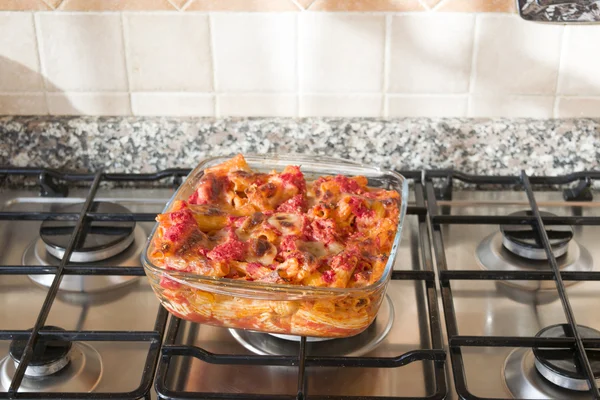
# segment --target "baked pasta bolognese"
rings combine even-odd
[[[325,175],[307,179],[299,166],[289,165],[280,171],[260,172],[252,170],[241,154],[231,159],[205,169],[187,197],[174,200],[165,212],[157,216],[157,226],[149,244],[147,258],[156,268],[146,270],[154,289],[170,312],[184,319],[207,324],[286,334],[327,337],[343,337],[355,335],[367,328],[374,319],[384,294],[386,285],[374,285],[382,280],[396,238],[401,211],[401,197],[397,190],[369,187],[365,176]],[[312,288],[330,289],[330,296],[312,292]],[[201,283],[190,280],[191,276],[203,277]]]

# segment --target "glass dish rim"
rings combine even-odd
[[[145,244],[141,257],[143,268],[153,273],[165,275],[179,283],[200,289],[215,292],[223,292],[219,290],[215,290],[214,285],[233,290],[239,289],[245,291],[255,289],[258,295],[262,292],[272,296],[278,293],[318,296],[343,296],[347,295],[374,292],[387,283],[393,269],[402,233],[402,229],[407,210],[408,196],[408,183],[405,177],[393,170],[382,169],[371,165],[367,165],[340,158],[289,153],[283,154],[276,153],[260,154],[242,154],[248,163],[257,162],[265,162],[277,160],[286,162],[286,165],[301,165],[293,161],[316,162],[333,167],[339,167],[340,163],[364,171],[363,175],[372,177],[390,175],[401,184],[401,197],[399,218],[396,233],[390,253],[383,272],[380,278],[369,286],[354,288],[335,288],[280,284],[236,280],[226,278],[206,276],[194,273],[163,269],[153,264],[148,257],[148,252],[159,224],[156,222]],[[184,189],[187,181],[200,173],[212,163],[219,160],[224,161],[230,159],[234,156],[221,156],[206,157],[192,170],[167,203],[161,213],[166,212]],[[341,174],[347,176],[352,176],[361,174]],[[232,295],[239,294],[226,292]],[[370,171],[371,175],[365,174]]]

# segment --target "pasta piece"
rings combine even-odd
[[[288,328],[282,325],[280,320],[277,316],[270,313],[263,313],[258,316],[252,324],[252,328],[275,333],[283,333],[288,332]]]
[[[193,311],[189,303],[180,301],[178,302],[172,301],[174,302],[166,302],[162,304],[171,312],[177,315],[182,318],[186,318],[188,315],[192,315]]]
[[[224,175],[231,171],[241,171],[252,172],[242,155],[238,154],[232,158],[220,164],[206,169],[204,174],[209,174],[211,173]]]
[[[256,239],[250,239],[248,249],[247,260],[251,262],[257,262],[261,264],[266,266],[271,265],[274,261],[277,254],[277,250],[276,246],[271,243],[267,240],[260,237]]]
[[[345,250],[345,251],[333,257],[330,264],[332,272],[330,287],[347,287],[350,280],[359,261],[359,257],[357,252],[352,250]]]
[[[269,217],[267,221],[273,227],[284,235],[290,235],[299,236],[303,232],[304,220],[301,216],[297,214],[285,213],[277,213]]]
[[[311,310],[299,309],[292,319],[292,324],[305,325],[309,323],[318,324],[327,327],[329,326],[335,328],[347,330],[361,330],[367,327],[371,322],[368,313],[364,312],[353,313],[343,312],[324,313]]]
[[[191,307],[195,313],[202,316],[206,318],[212,318],[212,308],[216,301],[214,295],[205,291],[195,290],[190,297],[190,303]]]
[[[316,312],[326,314],[330,314],[334,312],[336,308],[335,304],[331,301],[326,301],[322,300],[324,301],[316,301],[312,309]]]
[[[270,306],[273,311],[280,316],[289,316],[293,314],[298,310],[299,306],[297,302],[291,301],[271,301]]]
[[[248,280],[261,280],[266,277],[270,276],[274,271],[271,269],[262,265],[262,264],[255,262],[249,262],[251,263],[243,262],[239,262],[234,261],[230,262],[231,268],[235,270]]]

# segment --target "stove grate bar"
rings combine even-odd
[[[555,280],[555,275],[553,271],[509,271],[487,270],[453,270],[449,271],[440,271],[439,278],[444,281],[457,280]],[[600,280],[600,271],[561,271],[560,274],[565,281],[596,281]]]
[[[500,347],[536,347],[559,348],[572,348],[575,344],[574,338],[552,338],[532,337],[510,336],[468,336],[458,335],[449,340],[450,346],[471,347],[485,347],[489,346]],[[582,342],[586,348],[600,348],[600,339],[582,339]]]
[[[518,225],[530,225],[537,222],[535,216],[511,216],[507,215],[501,216],[473,215],[436,215],[431,217],[432,223],[445,224],[470,224],[493,225],[501,225],[505,224]],[[576,216],[543,216],[542,219],[543,223],[550,225],[600,225],[600,217],[596,217],[588,216],[584,217]]]
[[[332,356],[324,357],[304,356],[306,366],[323,367],[343,367],[366,368],[394,368],[406,365],[416,361],[445,361],[445,354],[443,350],[422,349],[407,352],[396,357],[354,357]],[[194,357],[204,362],[214,364],[241,365],[286,366],[299,366],[301,359],[296,356],[246,355],[224,354],[215,354],[196,346],[182,345],[170,345],[164,344],[162,351],[163,355],[170,356],[189,356]]]
[[[5,220],[42,221],[49,220],[54,221],[77,221],[80,214],[72,213],[48,212],[0,212],[0,220]],[[156,213],[109,213],[87,212],[85,214],[86,219],[90,221],[107,221],[116,222],[125,221],[148,222],[152,222],[156,220]]]

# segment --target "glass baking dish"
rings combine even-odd
[[[397,191],[401,195],[398,225],[392,248],[383,273],[379,280],[369,286],[357,288],[335,288],[265,283],[204,276],[192,273],[164,269],[153,263],[149,255],[153,253],[153,244],[158,222],[151,234],[142,255],[142,262],[153,289],[164,307],[179,318],[204,324],[282,334],[312,337],[348,337],[361,333],[374,321],[385,294],[395,260],[407,206],[408,192],[406,179],[398,173],[334,158],[294,155],[249,155],[244,157],[254,172],[282,171],[286,165],[299,165],[307,181],[311,181],[323,175],[365,176],[368,180],[368,186]],[[168,203],[164,212],[169,212],[174,201],[187,199],[194,191],[205,169],[226,161],[230,157],[215,157],[204,160],[193,170]]]

